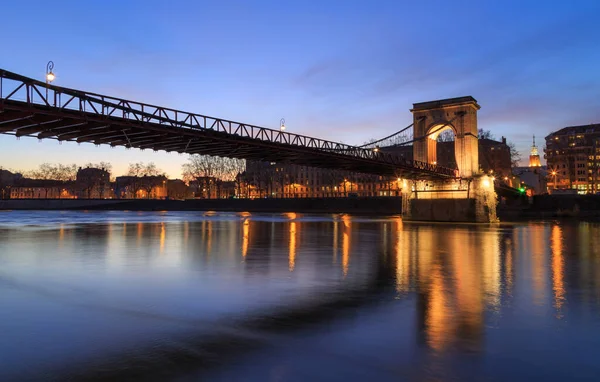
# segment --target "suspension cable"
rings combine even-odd
[[[452,122],[457,118],[462,115],[458,113],[455,117],[438,128],[423,136],[414,139],[409,141],[403,142],[392,146],[395,147],[402,146],[416,142],[424,139],[431,135],[440,131],[445,127],[452,123]]]
[[[355,147],[362,148],[375,144],[379,143],[393,137],[402,133],[407,130],[414,125],[414,122],[412,123],[406,127],[390,135],[375,141],[364,144],[360,146],[357,146]]]

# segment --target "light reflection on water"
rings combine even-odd
[[[227,380],[270,380],[275,373],[282,380],[353,380],[363,375],[374,380],[466,380],[518,380],[523,376],[553,380],[593,377],[600,372],[595,356],[600,345],[600,224],[588,223],[529,223],[492,226],[403,223],[400,218],[362,218],[340,215],[179,213],[97,213],[13,212],[0,214],[0,333],[7,333],[0,344],[0,379],[33,379],[80,375],[91,362],[107,372],[107,379],[119,378],[121,370],[110,366],[115,357],[134,369],[140,359],[128,355],[142,350],[159,370],[165,349],[170,351],[171,378],[178,375],[172,359],[189,360],[188,349],[203,345],[205,333],[216,337],[235,329],[239,340],[266,345],[237,355],[233,368],[218,364],[206,371],[183,370],[184,374]],[[247,324],[260,317],[276,324],[281,317],[298,315],[298,311],[308,315],[285,323],[285,331]],[[336,303],[354,299],[355,306]],[[213,358],[230,357],[226,354],[216,353]]]

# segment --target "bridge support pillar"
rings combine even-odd
[[[402,219],[408,221],[466,222],[483,223],[497,222],[496,212],[497,198],[494,188],[494,179],[486,175],[479,175],[467,179],[445,180],[441,181],[423,180],[404,180],[402,191]]]

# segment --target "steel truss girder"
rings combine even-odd
[[[93,141],[115,145],[143,146],[157,150],[179,150],[178,137],[183,137],[182,144],[190,139],[222,142],[221,148],[210,148],[186,144],[182,150],[186,152],[210,152],[216,155],[236,155],[233,150],[244,147],[238,154],[274,159],[288,160],[293,157],[300,163],[318,163],[322,167],[353,168],[360,173],[363,168],[377,174],[402,173],[421,177],[446,178],[455,176],[454,170],[415,161],[406,161],[389,154],[372,150],[237,122],[117,98],[108,96],[50,85],[0,69],[0,123],[7,120],[4,114],[19,113],[28,113],[38,118],[65,119],[65,124],[39,130],[39,126],[27,126],[23,133],[40,131],[40,137],[56,137],[62,140],[75,139],[79,142]],[[118,130],[127,131],[122,139],[118,139]],[[78,122],[87,128],[73,131]],[[75,125],[68,125],[67,121],[75,121]],[[141,131],[134,135],[132,130]],[[156,139],[164,136],[162,141]],[[43,96],[48,91],[48,97]]]

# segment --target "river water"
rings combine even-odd
[[[21,212],[0,212],[0,381],[55,380],[296,381],[458,381],[599,380],[600,361],[600,224],[583,222],[547,222],[489,225],[404,223],[399,217],[356,217],[344,215],[258,214],[241,213]]]

